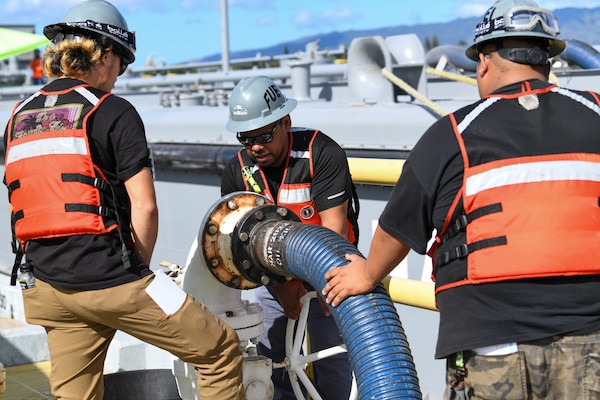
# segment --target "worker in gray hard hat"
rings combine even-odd
[[[349,296],[369,292],[413,250],[433,257],[436,302],[441,313],[435,357],[446,360],[446,399],[575,399],[598,398],[600,339],[600,253],[600,209],[598,201],[600,190],[600,100],[595,92],[570,90],[548,82],[551,67],[549,59],[564,49],[555,15],[530,0],[505,0],[494,3],[476,27],[475,40],[466,53],[478,63],[476,74],[481,99],[438,120],[426,131],[411,151],[380,219],[366,260],[353,254],[350,263],[326,272],[323,293],[334,307]],[[436,235],[433,246],[429,245],[433,231]]]
[[[23,280],[22,291],[27,322],[45,327],[52,366],[50,377],[52,395],[58,399],[81,400],[104,398],[105,390],[104,364],[110,344],[118,330],[170,352],[195,368],[198,375],[198,391],[202,399],[245,399],[242,377],[242,355],[238,338],[232,328],[182,290],[163,273],[154,274],[149,267],[158,232],[158,214],[151,159],[143,123],[137,111],[129,102],[110,93],[117,78],[135,58],[135,36],[116,7],[103,0],[87,0],[76,4],[66,14],[63,21],[44,27],[44,33],[52,41],[45,50],[44,69],[52,81],[16,106],[5,130],[5,183],[9,190],[16,257],[13,284],[16,280],[18,265],[26,259],[22,271],[33,270],[34,279]],[[140,386],[137,395],[141,398],[154,398],[155,393],[148,393]],[[172,398],[178,398],[177,387],[166,390]]]
[[[229,162],[222,175],[221,192],[223,196],[236,191],[249,191],[263,194],[277,204],[289,208],[305,223],[325,226],[356,244],[358,239],[357,222],[357,211],[353,186],[345,153],[337,143],[318,130],[305,128],[293,128],[290,114],[297,106],[296,100],[287,98],[276,83],[265,75],[242,79],[234,88],[229,99],[229,117],[225,129],[236,133],[237,139],[244,147]],[[256,298],[263,309],[264,319],[264,331],[258,346],[259,352],[277,362],[285,360],[285,337],[287,318],[298,319],[301,308],[299,298],[313,288],[298,279],[282,279],[267,286],[256,289]],[[346,352],[313,364],[314,370],[315,386],[324,400],[348,399],[352,382],[352,371]],[[312,353],[344,343],[343,338],[325,303],[312,299],[307,323]],[[292,400],[296,398],[290,386],[289,379],[282,369],[274,369],[272,378],[275,388],[275,399]]]
[[[121,60],[119,75],[123,74],[127,66],[135,61],[135,33],[130,31],[123,16],[111,3],[101,0],[86,0],[70,8],[61,22],[46,26],[43,30],[44,35],[55,44],[65,40],[78,40],[82,38],[88,38],[95,39],[100,44],[110,45],[112,50]]]

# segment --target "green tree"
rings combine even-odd
[[[433,35],[431,39],[428,37],[425,38],[425,49],[427,50],[431,50],[431,49],[436,47],[439,46],[439,41],[437,35]]]

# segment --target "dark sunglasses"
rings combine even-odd
[[[239,131],[237,134],[237,138],[239,142],[243,145],[248,147],[253,146],[255,142],[262,144],[266,144],[272,141],[275,131],[281,120],[277,120],[272,129],[268,132],[263,133],[254,137],[248,137],[243,135]]]
[[[128,64],[124,62],[125,56],[118,46],[114,45],[113,45],[111,50],[115,56],[116,55],[120,60],[120,65],[119,76],[123,74],[126,70],[128,66]]]

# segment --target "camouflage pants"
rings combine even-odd
[[[560,336],[532,342],[518,344],[518,351],[509,355],[493,356],[476,354],[470,351],[464,353],[464,377],[462,381],[455,378],[452,357],[448,358],[447,375],[447,386],[444,399],[449,400],[467,399],[472,400],[486,399],[521,400],[536,400],[540,399],[557,400],[575,400],[600,399],[600,330],[587,335],[575,336]]]

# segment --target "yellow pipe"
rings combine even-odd
[[[409,85],[403,80],[395,75],[385,68],[383,68],[381,72],[385,77],[398,86],[411,96],[415,98],[421,102],[428,107],[437,114],[441,116],[444,116],[448,114],[448,112],[444,110],[426,97],[424,96]]]
[[[357,183],[387,185],[395,185],[401,173],[405,160],[395,159],[382,159],[360,158],[348,158],[348,162],[353,181]]]
[[[393,302],[434,311],[438,311],[435,303],[434,284],[426,282],[419,281],[396,277],[388,276],[382,282],[388,291]]]
[[[436,75],[443,78],[455,81],[462,82],[476,86],[477,82],[475,78],[468,77],[463,75],[435,69],[431,67],[427,67],[426,70],[427,74]],[[549,82],[558,85],[559,81],[556,75],[551,70],[549,77]]]
[[[465,83],[476,86],[477,82],[475,78],[468,77],[463,75],[439,70],[427,66],[426,71],[427,73],[451,80]]]

